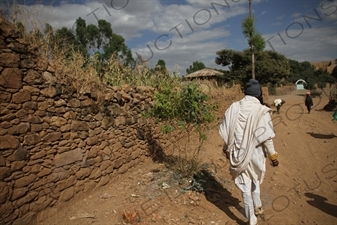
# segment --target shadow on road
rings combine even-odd
[[[246,222],[242,220],[244,218],[243,214],[240,219],[236,214],[242,214],[243,210],[243,209],[240,205],[240,200],[232,196],[232,193],[225,188],[210,172],[205,169],[198,173],[193,175],[193,185],[185,189],[195,191],[202,192],[207,200],[214,205],[224,212],[228,217],[240,225],[246,224]],[[181,160],[181,158],[170,154],[166,154],[161,144],[157,139],[153,130],[149,127],[145,127],[145,129],[137,129],[137,134],[138,138],[147,142],[149,147],[148,152],[153,161],[159,163],[164,163],[168,168],[178,160]],[[232,207],[236,209],[237,213],[234,213],[231,211]]]
[[[309,132],[306,133],[315,138],[322,139],[331,139],[337,137],[336,135],[332,134],[321,134]]]
[[[305,193],[305,197],[306,195],[309,199],[310,198],[314,200],[307,200],[308,204],[332,216],[337,217],[337,206],[326,202],[328,199],[319,195],[318,195],[311,193]]]
[[[229,209],[234,207],[238,212],[242,214],[243,210],[243,209],[240,205],[240,200],[235,197],[233,197],[231,192],[224,188],[222,184],[218,182],[215,178],[210,172],[206,170],[202,170],[199,174],[195,175],[195,179],[199,181],[202,185],[201,184],[205,196],[208,201],[213,204],[225,213],[230,218],[240,225],[242,224],[246,224],[246,223],[233,213],[233,212]]]

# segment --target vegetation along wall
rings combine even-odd
[[[40,212],[47,208],[71,199],[80,192],[85,192],[106,184],[115,176],[123,173],[146,158],[155,150],[154,143],[159,143],[165,146],[168,142],[160,134],[142,115],[152,104],[153,89],[146,87],[133,87],[129,86],[101,89],[93,85],[84,88],[80,93],[73,84],[77,82],[39,54],[39,50],[18,37],[12,24],[0,18],[0,224],[27,224]]]

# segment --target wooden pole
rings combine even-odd
[[[252,79],[255,79],[255,62],[254,49],[254,45],[251,41],[250,44],[251,54],[252,64]],[[251,21],[253,19],[252,14],[252,0],[249,0],[249,13]],[[250,36],[250,40],[252,40],[252,37],[253,35],[251,31]]]

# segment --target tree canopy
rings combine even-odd
[[[309,62],[308,61],[300,62],[299,62],[295,60],[289,59],[290,71],[290,75],[286,80],[287,82],[294,83],[298,80],[301,79],[305,80],[307,84],[306,88],[309,89],[315,89],[316,87],[316,83],[319,88],[323,88],[326,86],[326,82],[331,84],[335,82],[336,82],[336,77],[335,79],[332,73],[331,76],[328,72],[321,69],[315,70],[314,66]]]
[[[97,26],[93,24],[87,25],[85,20],[80,17],[76,21],[76,26],[75,30],[63,27],[54,31],[53,27],[48,24],[45,25],[44,34],[50,45],[56,46],[64,51],[66,55],[70,53],[71,49],[81,52],[83,56],[87,57],[95,55],[98,56],[99,60],[103,62],[109,59],[113,55],[121,61],[125,66],[131,66],[134,62],[131,51],[125,43],[125,39],[120,35],[113,33],[113,31],[110,23],[104,20],[99,20]]]
[[[190,67],[186,69],[186,73],[189,74],[202,69],[206,68],[204,64],[204,63],[196,61],[194,61],[192,65],[188,66]]]
[[[242,31],[244,35],[247,39],[251,55],[251,65],[252,69],[251,70],[252,78],[256,80],[255,60],[255,54],[264,50],[265,46],[265,42],[264,39],[261,34],[258,33],[255,27],[256,20],[254,16],[253,18],[252,11],[252,0],[249,0],[249,16],[248,16],[243,20],[242,25]]]
[[[104,20],[98,20],[98,26],[94,25],[95,24],[86,25],[85,20],[79,17],[76,21],[76,38],[80,44],[80,48],[84,54],[94,55],[92,54],[99,54],[102,60],[106,60],[110,58],[114,54],[122,61],[124,65],[131,65],[133,61],[131,50],[127,47],[125,43],[125,39],[120,35],[113,33],[110,23]]]
[[[289,65],[288,60],[285,56],[275,52],[271,51],[261,51],[256,54],[256,63],[255,67],[256,73],[256,78],[261,84],[265,84],[270,83],[274,85],[278,84],[281,80],[287,78],[290,73],[290,69]],[[251,70],[252,72],[251,63],[250,50],[238,51],[233,50],[229,49],[224,49],[217,52],[217,56],[215,59],[215,63],[229,68],[229,75],[233,77],[236,81],[241,82],[246,82],[251,76]]]
[[[156,71],[167,71],[166,64],[166,63],[163,59],[159,59],[155,67]]]
[[[259,34],[255,27],[256,20],[255,17],[251,17],[249,16],[245,18],[242,23],[242,31],[244,35],[247,39],[248,44],[252,52],[256,53],[264,50],[265,46],[265,42],[264,39],[261,34]]]

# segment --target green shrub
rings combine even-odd
[[[151,112],[152,116],[164,120],[175,120],[183,122],[189,124],[200,125],[204,123],[214,121],[214,110],[217,106],[208,102],[209,98],[205,93],[203,93],[201,88],[198,84],[194,83],[189,83],[188,85],[180,86],[175,86],[172,84],[168,84],[162,87],[155,93],[154,98],[154,106]]]
[[[157,118],[166,123],[163,125],[161,129],[163,133],[168,133],[174,130],[178,127],[186,131],[186,139],[183,140],[183,143],[176,143],[175,148],[178,152],[177,158],[169,166],[175,170],[181,177],[191,177],[201,169],[201,165],[203,165],[199,157],[199,153],[205,139],[206,139],[205,130],[207,129],[207,125],[215,119],[214,111],[218,106],[209,102],[209,97],[204,93],[199,85],[195,83],[190,83],[186,85],[179,85],[171,83],[167,83],[160,87],[154,96],[154,106],[150,113],[153,117]],[[197,134],[197,141],[192,139],[193,134]]]

